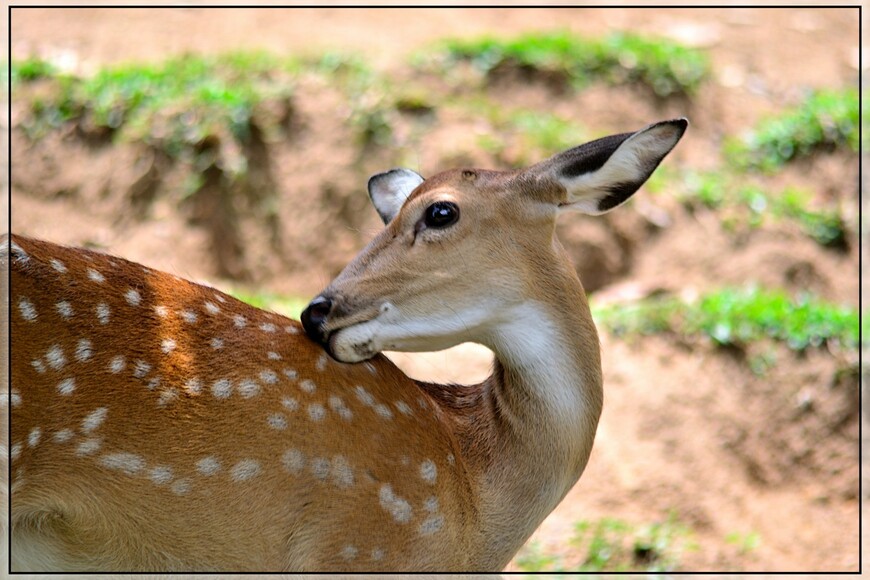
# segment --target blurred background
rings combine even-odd
[[[606,400],[595,448],[584,477],[509,566],[511,570],[857,571],[859,559],[859,157],[859,18],[858,9],[723,9],[380,9],[16,8],[11,12],[11,191],[13,232],[98,249],[227,290],[248,302],[294,316],[382,227],[364,189],[369,175],[399,165],[427,175],[452,167],[517,168],[603,135],[636,130],[653,121],[686,115],[692,123],[686,137],[629,204],[601,218],[564,215],[557,231],[590,295],[602,342]],[[468,383],[486,377],[492,356],[480,346],[464,345],[442,354],[391,356],[414,377]]]

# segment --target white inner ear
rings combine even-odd
[[[559,176],[558,179],[566,189],[569,208],[593,215],[599,215],[606,212],[598,209],[599,200],[608,193],[608,186],[629,182],[643,182],[648,178],[649,167],[669,152],[680,138],[681,133],[666,125],[659,125],[634,134],[623,142],[600,169],[571,178]]]
[[[399,211],[408,197],[414,189],[425,180],[420,175],[413,171],[399,168],[377,175],[369,181],[369,193],[375,207],[385,224],[392,220]]]

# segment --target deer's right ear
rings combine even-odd
[[[399,211],[411,192],[424,181],[424,178],[412,170],[397,168],[372,176],[368,182],[368,190],[372,203],[385,224],[389,223]]]
[[[544,175],[560,184],[565,189],[565,197],[559,203],[560,208],[569,208],[593,215],[605,213],[627,201],[651,175],[663,159],[673,148],[683,135],[688,125],[687,119],[681,118],[655,123],[633,133],[625,133],[602,138],[559,154],[529,169],[533,174]]]

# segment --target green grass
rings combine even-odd
[[[512,165],[523,166],[578,145],[587,140],[588,131],[576,123],[550,112],[521,108],[503,107],[489,99],[482,98],[461,99],[454,103],[472,118],[484,118],[490,123],[492,130],[479,136],[477,142],[481,148],[500,158],[509,149],[513,152],[514,158],[502,160]]]
[[[800,230],[823,246],[841,248],[846,247],[848,227],[839,210],[834,207],[813,207],[811,193],[794,187],[788,187],[776,192],[770,192],[758,185],[746,182],[739,177],[725,172],[711,171],[707,172],[687,172],[682,175],[675,187],[679,200],[689,207],[701,206],[718,211],[724,227],[732,230],[742,225],[757,229],[769,221],[790,221],[796,223]],[[668,176],[668,181],[674,181],[673,176]]]
[[[272,108],[259,106],[267,102],[288,103],[294,88],[288,74],[292,67],[290,61],[281,61],[265,53],[236,53],[217,57],[183,56],[156,63],[134,63],[102,69],[90,77],[55,75],[49,65],[32,60],[15,64],[21,82],[39,76],[51,79],[57,84],[50,97],[36,97],[31,104],[31,118],[23,123],[31,138],[37,138],[68,123],[75,123],[86,133],[142,142],[176,158],[208,143],[235,144],[231,149],[241,147],[250,137],[255,114],[264,130],[281,120],[268,118]],[[231,174],[244,173],[245,158],[237,156],[226,161],[225,170]]]
[[[47,61],[34,57],[26,59],[12,61],[11,66],[11,76],[13,83],[18,82],[31,82],[40,79],[55,76],[58,72],[56,67]]]
[[[741,139],[728,142],[725,149],[728,160],[734,167],[770,172],[793,160],[806,157],[816,152],[842,149],[857,152],[859,148],[859,97],[857,89],[852,88],[839,91],[821,91],[811,94],[799,105],[762,121],[758,126]]]
[[[504,65],[516,66],[559,75],[576,87],[582,87],[595,80],[602,80],[611,84],[640,83],[650,87],[658,96],[665,97],[675,94],[693,94],[709,74],[710,66],[705,53],[662,38],[645,37],[626,33],[613,33],[601,39],[589,39],[567,32],[545,32],[520,35],[513,38],[501,38],[490,36],[466,39],[451,39],[438,44],[434,50],[444,70],[448,69],[459,61],[469,61],[485,75]]]
[[[746,555],[751,553],[757,549],[761,543],[761,537],[759,533],[754,531],[744,533],[738,532],[733,532],[726,535],[725,539],[726,543],[736,547],[738,551],[741,555]]]
[[[538,542],[530,542],[521,550],[514,562],[520,570],[530,572],[626,572],[630,571],[663,572],[675,570],[679,565],[679,560],[683,552],[696,549],[690,530],[671,513],[665,520],[639,525],[615,518],[604,518],[593,521],[583,520],[574,525],[574,534],[560,553],[545,553]]]
[[[239,289],[232,289],[228,293],[232,296],[252,306],[277,313],[286,316],[295,320],[299,320],[302,311],[308,304],[310,299],[289,295],[284,295],[268,292],[262,292],[250,291]]]
[[[806,296],[792,298],[783,292],[756,288],[742,289],[727,288],[707,293],[694,302],[688,303],[673,297],[651,298],[628,304],[599,308],[594,311],[596,319],[602,326],[617,335],[638,334],[673,333],[685,336],[705,336],[717,345],[743,347],[764,340],[772,340],[787,345],[790,349],[799,351],[833,342],[848,350],[858,348],[859,315],[856,309],[832,304]]]

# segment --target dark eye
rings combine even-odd
[[[434,228],[443,228],[453,224],[459,219],[459,209],[457,205],[451,202],[442,201],[436,202],[425,209],[424,216],[424,222],[427,227]]]

